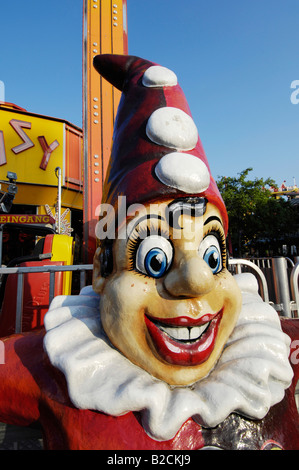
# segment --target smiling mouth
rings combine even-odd
[[[157,353],[167,362],[171,364],[185,366],[193,366],[201,364],[208,359],[214,348],[219,326],[222,316],[222,310],[215,314],[208,314],[197,320],[194,320],[188,317],[181,317],[164,319],[154,318],[145,314],[145,322],[149,333]]]

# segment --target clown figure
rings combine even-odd
[[[100,306],[102,325],[112,344],[134,363],[154,376],[172,385],[189,385],[206,376],[214,366],[237,321],[241,304],[241,294],[235,281],[226,268],[226,257],[224,229],[219,211],[214,205],[206,204],[204,199],[187,198],[147,206],[123,228],[130,233],[125,238],[121,236],[116,239],[113,252],[115,266],[111,274],[105,278],[101,273],[100,252],[106,248],[101,246],[96,253],[94,276],[94,290],[101,295]],[[170,226],[166,220],[170,218],[175,223]]]
[[[25,425],[39,420],[45,437],[45,447],[51,449],[112,449],[191,450],[207,448],[228,449],[299,449],[298,416],[294,395],[298,373],[297,366],[289,361],[291,339],[297,339],[299,330],[295,320],[281,321],[274,309],[260,299],[257,282],[252,274],[231,275],[227,268],[226,238],[228,227],[227,212],[211,172],[185,97],[173,71],[134,56],[102,55],[95,57],[94,64],[99,73],[122,91],[114,132],[111,158],[104,187],[102,212],[97,228],[98,246],[94,259],[93,286],[84,288],[79,296],[61,296],[54,299],[45,318],[45,330],[6,338],[7,354],[6,366],[0,366],[1,390],[0,420]],[[9,399],[10,393],[16,397],[13,405]]]
[[[105,251],[105,241],[95,255],[94,288],[101,296],[101,318],[104,330],[113,344],[130,360],[156,377],[173,385],[187,385],[204,377],[213,367],[234,327],[240,310],[241,296],[233,278],[226,269],[225,237],[227,226],[227,215],[220,195],[214,182],[186,100],[174,73],[168,69],[134,57],[97,56],[94,67],[114,84],[121,87],[123,92],[114,133],[114,144],[104,200],[113,205],[118,205],[120,193],[126,200],[127,216],[125,221],[118,218],[111,275],[106,278],[101,275],[101,256]],[[136,204],[140,204],[137,218],[131,215]]]

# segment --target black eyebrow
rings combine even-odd
[[[207,224],[214,220],[218,221],[221,225],[223,225],[221,219],[219,217],[215,216],[210,216],[204,223],[205,226]]]
[[[184,229],[178,223],[178,218],[182,215],[189,215],[193,217],[200,217],[204,215],[206,210],[206,204],[207,202],[205,198],[197,197],[191,197],[189,198],[184,198],[175,200],[171,202],[168,206],[168,213],[169,225],[175,229]]]

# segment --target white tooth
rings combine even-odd
[[[190,340],[192,340],[198,338],[200,336],[201,328],[199,327],[194,327],[190,328]]]
[[[194,327],[190,329],[190,340],[193,340],[200,337],[207,328],[209,325],[209,323],[207,323],[199,327]]]
[[[177,328],[178,332],[178,339],[185,340],[189,340],[189,332],[188,328]]]
[[[172,338],[180,341],[185,340],[194,340],[200,337],[205,330],[206,330],[210,323],[206,323],[206,324],[200,327],[179,327],[181,328],[175,327],[170,327],[160,326],[161,330],[168,334]]]
[[[170,336],[175,339],[180,340],[188,340],[189,338],[189,333],[188,328],[167,327],[165,327],[163,326],[162,330],[168,334]]]
[[[168,334],[170,336],[174,338],[176,338],[175,335],[175,328],[169,327],[160,326],[160,329],[164,332]]]
[[[169,336],[173,336],[172,330],[174,329],[172,328],[164,327],[160,326],[160,329],[164,332],[168,334]]]

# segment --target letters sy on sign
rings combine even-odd
[[[14,154],[18,154],[27,150],[35,146],[30,137],[26,133],[24,129],[31,129],[31,123],[29,122],[15,119],[11,119],[9,123],[19,137],[22,139],[23,143],[20,144],[11,148]],[[40,169],[46,170],[52,152],[59,146],[59,142],[55,140],[50,144],[48,144],[46,138],[43,136],[39,136],[38,138],[42,151],[42,158],[40,164]],[[6,156],[4,136],[4,132],[0,129],[0,166],[5,165],[7,162]]]

